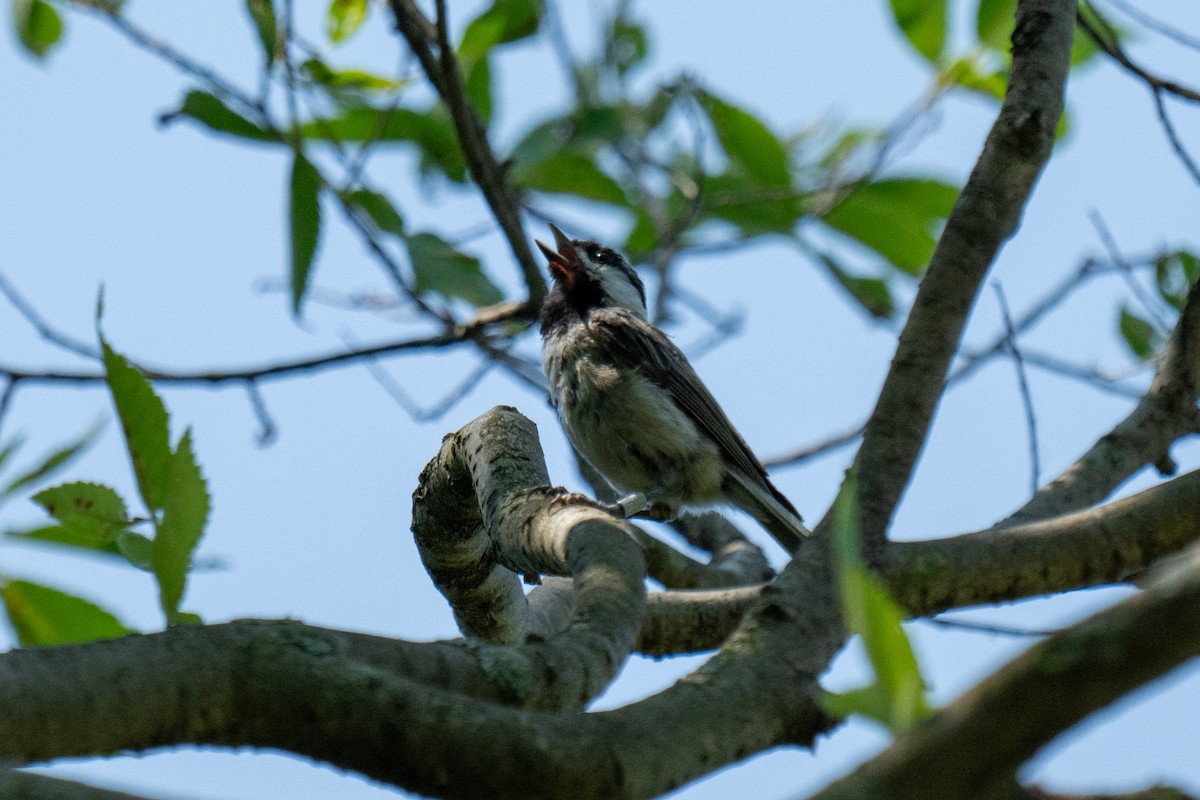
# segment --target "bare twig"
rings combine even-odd
[[[1016,369],[1019,389],[1025,412],[1029,441],[1031,468],[1031,495],[1035,493],[1041,485],[1039,445],[1036,416],[1022,354],[1016,342],[1016,336],[1011,315],[1006,298],[999,282],[992,284],[997,296],[1008,341],[1008,348],[1013,357]]]
[[[1111,232],[1100,213],[1094,209],[1089,212],[1089,217],[1112,261],[1118,268],[1131,292],[1154,322],[1159,331],[1164,333],[1170,329],[1170,325],[1162,314],[1160,305],[1150,296],[1134,274],[1132,267],[1122,254]]]
[[[269,412],[256,380],[246,380],[246,388],[252,411],[259,423],[259,431],[257,444],[263,448],[273,443],[277,436],[278,430]]]
[[[473,177],[501,228],[518,263],[528,292],[527,304],[530,315],[536,316],[546,292],[546,284],[530,249],[521,224],[519,199],[507,179],[504,169],[496,159],[487,138],[486,131],[477,113],[468,100],[448,32],[444,1],[437,2],[438,17],[436,26],[432,25],[412,0],[391,0],[391,6],[399,29],[450,112],[463,154]],[[434,55],[433,46],[436,42],[439,54]]]
[[[92,360],[98,360],[100,356],[99,350],[93,346],[70,337],[58,331],[45,321],[32,305],[28,303],[4,275],[0,272],[0,292],[31,326],[41,338],[55,345],[61,349]]]
[[[1153,96],[1157,115],[1170,144],[1176,155],[1194,181],[1200,185],[1200,168],[1187,150],[1178,134],[1166,108],[1163,90],[1156,88],[1153,92]]]

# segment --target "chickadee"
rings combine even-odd
[[[567,435],[580,454],[620,491],[633,493],[618,504],[621,512],[630,517],[648,506],[659,515],[673,516],[679,507],[727,503],[744,510],[762,524],[790,554],[811,534],[792,504],[769,480],[766,472],[679,349],[647,319],[645,291],[642,281],[621,254],[592,240],[572,240],[551,224],[558,250],[536,242],[548,260],[554,284],[542,308],[543,359],[552,400]]]

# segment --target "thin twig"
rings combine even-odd
[[[1001,285],[997,282],[992,284],[996,293],[1007,338],[1009,351],[1012,355],[1016,369],[1019,389],[1025,412],[1029,443],[1031,467],[1031,495],[1036,493],[1041,484],[1039,444],[1036,416],[1022,354],[1016,342],[1016,336],[1012,318],[1006,298]]]
[[[0,291],[21,316],[31,325],[40,337],[66,351],[94,360],[101,358],[99,350],[83,342],[72,338],[54,329],[17,291],[4,275],[0,272]]]
[[[1156,111],[1169,143],[1180,161],[1196,183],[1200,184],[1200,170],[1181,140],[1169,116],[1164,99],[1164,92],[1160,89],[1156,88],[1153,92]]]
[[[1160,306],[1146,291],[1134,274],[1132,267],[1120,251],[1112,234],[1099,212],[1093,209],[1089,213],[1089,217],[1111,259],[1120,269],[1120,273],[1133,294],[1145,310],[1152,318],[1161,333],[1165,333],[1170,330],[1171,326],[1162,314]]]
[[[260,447],[266,447],[273,443],[277,437],[278,430],[270,414],[259,388],[257,380],[249,380],[245,384],[252,411],[259,423],[259,431],[257,443]]]
[[[1044,629],[1007,626],[991,623],[982,623],[964,620],[952,619],[940,615],[926,618],[927,622],[943,627],[959,629],[991,634],[1018,637],[1042,637],[1056,635],[1065,629]]]
[[[1155,18],[1123,0],[1107,0],[1108,3],[1144,27],[1171,39],[1184,46],[1196,50],[1200,50],[1200,39],[1193,36],[1169,24]]]

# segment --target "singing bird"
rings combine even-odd
[[[543,360],[552,400],[567,435],[580,454],[619,491],[629,493],[615,508],[628,517],[651,507],[656,516],[672,516],[681,508],[725,503],[741,509],[757,520],[791,554],[810,533],[792,504],[768,479],[767,473],[678,347],[647,319],[645,286],[623,255],[592,240],[572,240],[551,223],[556,248],[536,242],[548,261],[554,284],[542,308]]]

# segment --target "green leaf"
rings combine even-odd
[[[911,646],[902,624],[905,614],[866,566],[861,556],[858,514],[857,483],[852,475],[847,478],[837,502],[833,534],[842,614],[848,631],[859,634],[875,673],[875,687],[850,693],[850,699],[841,702],[860,705],[855,710],[869,709],[871,715],[898,733],[911,727],[931,712],[925,696],[925,684]]]
[[[65,445],[50,454],[37,464],[8,482],[0,491],[0,502],[12,496],[18,491],[51,475],[66,467],[93,444],[103,429],[103,424],[96,424],[76,440]]]
[[[277,20],[272,0],[246,0],[246,7],[253,23],[264,52],[265,62],[268,67],[272,65],[275,59],[278,40],[278,33]]]
[[[141,496],[147,508],[153,511],[162,508],[171,457],[168,432],[168,418],[165,406],[143,374],[109,346],[102,336],[101,341],[108,385],[120,420]]]
[[[1180,250],[1162,255],[1156,260],[1156,284],[1160,294],[1165,301],[1177,310],[1182,310],[1188,294],[1200,276],[1200,258],[1191,252]]]
[[[770,233],[791,233],[803,212],[804,204],[799,194],[764,187],[741,174],[726,174],[706,176],[704,186],[704,211],[708,216],[735,224],[748,236]]]
[[[945,81],[997,101],[1003,101],[1007,90],[1009,76],[1006,68],[989,73],[980,71],[980,65],[973,59],[964,58],[951,63],[942,72]]]
[[[894,19],[907,40],[927,61],[934,62],[939,58],[944,48],[947,28],[946,15],[946,0],[891,0],[891,7]]]
[[[812,248],[812,253],[838,282],[867,313],[878,319],[890,319],[895,312],[896,307],[888,283],[883,278],[866,278],[850,274],[831,254]]]
[[[432,291],[449,298],[460,298],[478,307],[494,304],[503,299],[503,294],[484,274],[479,260],[461,252],[435,234],[423,232],[408,237],[407,244],[417,291]]]
[[[180,116],[191,118],[213,131],[251,140],[269,142],[282,142],[282,138],[277,132],[269,131],[257,125],[231,109],[218,97],[208,92],[200,90],[192,90],[186,95],[182,105],[177,111],[164,115],[161,119],[164,123],[169,122]]]
[[[541,4],[538,0],[496,0],[491,6],[468,24],[458,48],[459,58],[465,62],[472,62],[485,56],[493,47],[528,37],[537,31]]]
[[[627,236],[624,245],[620,248],[634,264],[648,255],[657,245],[657,234],[652,220],[647,212],[640,207],[635,209],[634,225]]]
[[[417,144],[422,151],[423,167],[435,166],[454,181],[461,182],[466,179],[466,162],[459,146],[453,125],[446,112],[439,106],[427,112],[419,112],[403,108],[389,108],[355,107],[334,118],[313,120],[301,126],[300,132],[306,138],[345,142],[360,142],[371,141],[384,142],[405,141]]]
[[[100,529],[92,527],[85,528],[61,525],[48,525],[25,530],[13,530],[5,531],[4,536],[14,541],[83,550],[96,554],[119,558],[124,558],[117,544],[120,537],[129,531],[121,530],[114,537]]]
[[[754,181],[764,186],[783,187],[791,184],[787,150],[781,140],[757,117],[709,93],[704,93],[704,104],[721,145],[732,162]]]
[[[389,233],[401,237],[405,236],[405,231],[403,219],[387,196],[369,189],[365,188],[342,194],[343,199],[347,202],[365,212],[376,227],[378,231]]]
[[[319,196],[322,183],[319,173],[300,150],[296,150],[290,180],[289,215],[291,250],[291,267],[292,309],[294,315],[299,316],[303,300],[309,285],[320,233],[320,209]]]
[[[169,621],[178,608],[184,592],[192,554],[204,532],[210,511],[210,500],[205,480],[193,452],[191,434],[189,429],[184,434],[172,458],[166,497],[161,523],[157,525],[152,551],[152,564],[160,589],[160,601]]]
[[[96,549],[94,542],[113,542],[118,532],[131,524],[125,502],[113,488],[99,484],[84,482],[73,482],[46,489],[33,496],[32,500],[42,507],[67,530],[59,532],[43,528],[40,533],[25,534],[42,540]]]
[[[490,59],[486,56],[475,61],[466,72],[464,83],[465,91],[470,102],[475,108],[485,124],[489,122],[492,116],[492,85]]]
[[[980,43],[997,51],[1006,52],[1010,50],[1012,33],[1015,25],[1015,16],[1017,0],[980,0],[977,13],[976,28]]]
[[[128,530],[118,532],[115,542],[115,548],[117,553],[133,566],[147,572],[154,572],[153,558],[154,546],[152,540],[141,534]]]
[[[14,23],[18,39],[27,52],[39,58],[44,57],[48,52],[61,38],[63,30],[62,20],[53,6],[44,0],[14,0],[13,9]]]
[[[841,719],[856,713],[874,720],[890,728],[892,715],[890,698],[882,685],[877,682],[841,693],[821,692],[817,698],[822,709],[830,716]]]
[[[876,181],[860,185],[822,218],[825,223],[876,251],[898,269],[913,275],[920,274],[928,262],[936,242],[935,235],[952,208],[959,192],[959,187],[933,180],[914,178],[895,178]]]
[[[300,75],[309,82],[320,86],[336,97],[352,97],[357,93],[371,93],[395,91],[405,86],[405,81],[388,78],[360,69],[333,69],[319,59],[314,57],[306,60],[300,66]]]
[[[1130,310],[1127,306],[1123,306],[1120,312],[1119,329],[1124,341],[1134,355],[1142,359],[1150,358],[1160,349],[1163,342],[1162,337],[1158,330],[1148,321]]]
[[[601,171],[591,159],[565,151],[560,151],[541,161],[530,164],[514,166],[511,173],[512,180],[516,185],[540,191],[572,195],[576,197],[623,206],[628,204],[624,190],[613,178]]]
[[[25,647],[53,646],[121,637],[134,632],[120,622],[115,615],[86,600],[46,586],[22,580],[11,580],[3,583],[0,590],[10,624],[21,645]]]
[[[332,0],[327,15],[326,23],[327,33],[331,41],[336,44],[343,42],[357,32],[365,20],[367,9],[367,0]]]
[[[622,77],[644,61],[649,53],[648,37],[644,28],[631,20],[627,15],[621,14],[614,18],[607,31],[604,52],[604,61]]]

